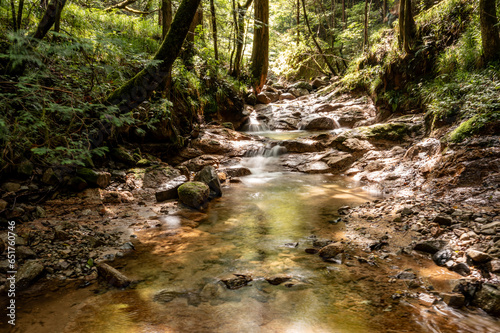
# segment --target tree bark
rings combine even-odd
[[[345,0],[342,0],[342,21],[344,25],[344,30],[346,27],[346,17],[345,4]]]
[[[382,20],[384,20],[387,14],[387,0],[381,0],[383,1],[382,8]]]
[[[297,31],[297,46],[300,42],[300,0],[297,0],[297,13],[296,17]]]
[[[230,75],[237,77],[240,75],[241,68],[241,62],[243,54],[243,49],[245,34],[246,27],[245,26],[245,17],[248,10],[251,5],[253,0],[247,0],[245,4],[242,7],[238,2],[237,4],[238,8],[237,13],[237,17],[236,27],[237,31],[236,38],[236,54],[234,60],[234,68]]]
[[[256,0],[254,4],[254,34],[252,54],[250,63],[251,81],[252,86],[256,94],[260,93],[262,88],[265,83],[267,78],[268,68],[269,37],[269,0]]]
[[[44,15],[39,23],[37,29],[31,38],[42,40],[44,37],[54,24],[56,20],[57,13],[62,11],[66,3],[66,0],[52,0],[47,7]]]
[[[415,23],[413,17],[411,4],[411,0],[400,0],[399,21],[399,38],[400,48],[408,54],[412,52],[413,42],[415,35]]]
[[[22,21],[23,10],[24,4],[24,0],[20,0],[19,3],[18,7],[17,20],[17,26],[18,30],[21,29]]]
[[[496,4],[495,0],[480,0],[479,4],[481,32],[482,42],[483,58],[485,63],[490,61],[500,59],[500,41],[498,29],[497,27],[498,21],[496,14]]]
[[[162,24],[162,40],[164,40],[167,35],[168,31],[170,28],[172,21],[172,1],[170,0],[162,0],[161,14]]]
[[[56,12],[54,26],[54,31],[56,32],[60,32],[60,26],[61,16],[64,4],[63,4],[60,2],[58,2],[56,8]]]
[[[177,11],[167,35],[153,59],[154,61],[148,65],[140,72],[129,81],[109,95],[106,102],[113,105],[117,105],[121,112],[127,112],[135,108],[150,97],[160,83],[164,81],[171,69],[173,63],[179,54],[201,0],[182,0]]]
[[[333,75],[337,75],[335,71],[330,63],[324,54],[320,46],[311,30],[306,10],[305,4],[305,0],[302,0],[302,4],[304,16],[304,20],[305,20],[309,33],[312,38],[315,45],[318,51],[323,58],[330,71]]]
[[[218,53],[217,33],[216,13],[215,10],[214,0],[210,0],[210,6],[212,22],[212,31],[214,47],[215,60],[219,60]]]
[[[16,15],[15,4],[14,0],[11,0],[11,8],[12,20],[14,32],[18,30],[18,27],[16,19]]]

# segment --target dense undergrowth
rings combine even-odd
[[[107,95],[131,77],[148,63],[161,43],[161,28],[151,19],[106,12],[100,9],[84,7],[69,3],[63,11],[60,33],[52,32],[44,39],[36,43],[29,37],[32,31],[22,29],[13,33],[7,21],[0,22],[0,73],[25,62],[26,70],[20,75],[0,75],[0,147],[0,173],[5,174],[16,172],[28,160],[41,167],[52,165],[81,166],[92,166],[109,154],[110,149],[124,141],[145,142],[151,141],[168,143],[174,150],[184,145],[184,138],[204,116],[208,119],[218,113],[218,105],[223,105],[227,96],[237,98],[245,92],[245,87],[236,80],[228,79],[225,72],[214,59],[213,49],[209,47],[201,32],[195,40],[194,55],[187,62],[180,59],[174,64],[169,88],[155,94],[152,99],[132,112],[120,114],[117,108],[103,104]],[[35,27],[43,13],[40,9],[25,19],[22,28]],[[3,17],[8,17],[7,7],[1,5]]]
[[[444,0],[427,11],[423,11],[416,17],[417,31],[417,40],[414,53],[409,55],[403,53],[398,46],[397,36],[393,29],[384,29],[373,35],[379,40],[369,51],[352,62],[341,82],[344,89],[369,91],[380,107],[389,109],[385,116],[389,115],[393,112],[410,112],[421,111],[425,112],[429,132],[445,127],[445,140],[452,142],[460,142],[475,134],[491,134],[498,130],[500,121],[500,63],[491,63],[486,66],[482,63],[481,50],[481,37],[477,1],[461,0]]]

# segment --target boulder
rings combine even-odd
[[[155,195],[157,202],[161,202],[164,201],[178,198],[178,188],[183,184],[188,181],[187,177],[183,175],[175,178],[169,181],[165,184],[160,187],[156,192]]]
[[[246,176],[252,174],[250,170],[248,168],[242,167],[232,167],[234,168],[229,168],[224,170],[228,176],[233,177],[239,177]]]
[[[263,104],[267,104],[276,102],[279,98],[279,94],[274,92],[267,91],[263,91],[257,95],[257,102]]]
[[[330,118],[326,117],[319,117],[311,120],[304,124],[303,129],[308,130],[332,130],[336,128],[336,126],[334,120]]]
[[[448,245],[448,242],[443,240],[430,240],[426,241],[423,241],[416,244],[415,245],[413,249],[419,251],[426,252],[432,254],[434,254]]]
[[[178,189],[179,200],[184,204],[188,206],[196,209],[200,209],[204,208],[207,203],[209,199],[210,192],[210,188],[205,183],[199,182],[187,182],[182,184]]]
[[[21,186],[19,183],[9,182],[7,182],[2,185],[2,189],[8,192],[16,192],[20,190]]]
[[[500,291],[497,285],[487,284],[483,284],[479,290],[475,294],[473,300],[473,305],[480,307],[482,309],[488,313],[495,316],[500,316]]]
[[[351,165],[354,162],[355,158],[350,154],[338,152],[338,153],[330,155],[331,156],[326,157],[323,159],[327,164],[330,169],[331,172],[341,172],[347,170]]]
[[[453,222],[453,220],[450,216],[442,214],[438,214],[434,219],[433,222],[437,223],[442,226],[451,226]]]
[[[336,111],[344,106],[343,104],[339,103],[330,104],[326,103],[327,104],[321,104],[317,105],[313,108],[313,112],[316,113],[331,112]]]
[[[247,275],[239,274],[232,274],[236,277],[233,277],[225,279],[221,279],[221,281],[225,284],[227,288],[233,290],[238,289],[247,285],[253,280],[251,276]]]
[[[111,266],[105,263],[99,263],[97,266],[98,275],[107,282],[113,286],[119,288],[124,288],[130,285],[131,280],[123,274]]]
[[[147,169],[144,175],[143,180],[143,188],[149,188],[158,189],[165,186],[169,182],[174,179],[181,177],[181,172],[177,169],[170,166],[163,165],[161,166],[154,166]]]
[[[202,170],[195,175],[194,180],[195,181],[204,183],[209,186],[210,190],[210,196],[213,198],[222,196],[222,190],[220,181],[216,171],[213,166],[205,166]]]
[[[292,89],[304,89],[308,91],[312,91],[313,90],[313,86],[310,84],[304,81],[299,81],[289,87]]]
[[[457,293],[441,293],[440,295],[443,300],[448,306],[456,308],[460,308],[464,306],[465,304],[465,297],[463,294]]]
[[[290,88],[289,91],[289,93],[293,94],[294,96],[298,98],[299,97],[305,96],[309,94],[309,91],[307,89],[297,88]]]
[[[316,78],[311,82],[311,86],[315,89],[317,89],[323,87],[327,85],[327,82],[324,81],[318,78]]]
[[[450,249],[442,249],[433,254],[432,258],[436,265],[440,266],[444,266],[448,260],[449,261],[452,257],[453,253]]]
[[[293,100],[297,98],[292,94],[290,93],[284,93],[280,95],[279,98],[280,102],[282,100]]]
[[[33,163],[30,162],[32,161],[27,160],[23,160],[21,163],[16,166],[16,173],[22,177],[27,178],[31,176],[33,172],[34,168]]]
[[[44,266],[39,262],[35,260],[27,260],[21,267],[18,271],[16,275],[16,285],[19,290],[25,289],[29,286],[41,275],[44,270]]]
[[[308,140],[305,141],[301,140],[288,140],[282,142],[281,145],[282,146],[286,148],[287,152],[292,153],[317,152],[321,151],[325,148],[324,147],[320,142]]]
[[[58,183],[59,182],[59,178],[56,174],[54,170],[51,168],[49,168],[45,170],[42,176],[42,182],[47,185],[54,185]]]
[[[292,277],[287,275],[276,275],[278,276],[266,277],[265,279],[269,284],[274,285],[278,285],[285,282],[289,281]]]
[[[343,244],[339,242],[335,242],[325,246],[325,247],[321,248],[319,252],[319,256],[324,259],[328,259],[336,257],[338,254],[343,253],[345,249],[344,244]]]
[[[468,249],[465,254],[475,262],[478,263],[484,263],[489,261],[493,259],[492,258],[489,254],[473,249]]]
[[[77,170],[77,176],[81,178],[88,184],[102,188],[105,188],[110,184],[111,180],[111,174],[107,172],[96,171],[88,168],[81,168]]]
[[[449,269],[463,276],[467,276],[471,274],[471,271],[469,267],[466,263],[460,262],[461,263],[456,263],[452,265]]]
[[[134,166],[136,165],[136,161],[132,155],[125,148],[121,147],[116,147],[118,148],[113,148],[111,151],[111,156],[116,160],[128,166]]]

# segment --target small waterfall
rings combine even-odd
[[[247,151],[246,156],[249,157],[264,157],[268,158],[277,157],[286,153],[287,151],[285,147],[278,145],[271,146],[269,145],[264,146],[266,147],[262,147],[255,149]]]
[[[254,110],[249,116],[249,122],[243,127],[243,131],[248,132],[260,132],[269,131],[269,127],[265,124],[261,123],[257,118],[257,114]]]
[[[247,151],[246,158],[242,160],[241,165],[250,169],[252,174],[244,178],[244,182],[248,184],[258,184],[265,183],[281,175],[280,168],[278,161],[278,157],[286,153],[287,151],[285,147],[278,145],[273,145],[269,144],[263,147]]]

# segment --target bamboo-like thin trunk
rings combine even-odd
[[[11,6],[12,18],[14,32],[18,30],[18,27],[16,19],[16,15],[15,4],[14,0],[11,0]]]
[[[22,21],[23,10],[24,4],[24,0],[20,0],[19,3],[18,7],[17,20],[17,26],[18,30],[21,29]]]
[[[314,43],[317,48],[318,51],[323,58],[330,71],[333,75],[337,75],[335,71],[325,55],[324,54],[319,44],[313,34],[310,27],[306,10],[305,4],[305,0],[302,0],[302,4],[304,17],[309,33],[312,38]]]
[[[212,30],[213,40],[214,46],[215,60],[219,60],[218,53],[217,32],[216,14],[215,9],[214,0],[210,0],[210,6],[212,22]]]

